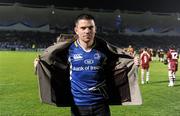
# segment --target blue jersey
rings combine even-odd
[[[104,68],[103,68],[107,58],[105,54],[97,50],[95,46],[89,51],[88,52],[82,49],[77,40],[70,46],[69,51],[69,55],[70,69],[70,73],[71,89],[74,99],[75,104],[78,105],[91,105],[104,101],[104,95],[101,93],[105,92],[106,94],[106,91],[100,91],[100,88],[106,86],[105,81],[105,79],[103,75]]]

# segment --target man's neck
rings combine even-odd
[[[78,41],[78,42],[82,48],[86,51],[87,51],[91,50],[93,45],[93,41],[86,42],[79,40]]]

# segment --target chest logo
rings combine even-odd
[[[87,64],[93,64],[94,62],[95,61],[91,59],[88,59],[84,60],[84,63]]]
[[[83,54],[74,54],[73,57],[74,60],[79,60],[83,58],[82,55]]]

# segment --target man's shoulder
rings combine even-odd
[[[60,34],[57,38],[56,42],[51,46],[50,46],[46,49],[50,49],[54,50],[59,49],[63,49],[72,44],[76,39],[77,38],[76,35],[72,34]]]
[[[77,39],[77,35],[75,34],[63,34],[63,33],[59,35],[56,40],[56,43],[62,42],[67,41],[65,42],[70,41],[75,41]]]

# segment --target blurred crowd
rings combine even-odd
[[[167,51],[167,45],[168,47],[171,43],[172,44],[177,47],[177,51],[180,46],[179,41],[180,37],[176,36],[146,36],[140,35],[142,36],[132,35],[126,35],[113,32],[108,33],[100,31],[98,33],[97,31],[97,36],[101,37],[101,38],[106,40],[110,43],[122,48],[126,48],[130,45],[132,45],[135,49],[137,51],[141,49],[142,48],[147,47],[152,49],[157,52],[160,51]],[[41,32],[21,31],[0,31],[0,50],[16,50],[37,48],[46,48],[55,42],[56,42],[56,38],[58,37],[60,33],[65,33],[63,32],[54,33],[48,32]]]
[[[55,41],[55,39],[58,35],[45,32],[36,32],[26,31],[28,32],[24,31],[0,31],[0,50],[26,50],[34,48],[46,48]]]

